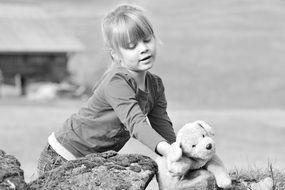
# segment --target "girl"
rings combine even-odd
[[[163,84],[161,78],[149,72],[154,63],[156,55],[156,41],[153,29],[150,23],[141,10],[133,6],[127,5],[121,5],[107,15],[104,19],[102,25],[103,35],[107,46],[110,50],[112,64],[95,87],[94,93],[88,100],[87,106],[83,107],[76,113],[66,120],[62,128],[48,136],[48,144],[41,154],[38,165],[38,171],[39,175],[60,165],[67,161],[83,157],[91,153],[102,152],[110,150],[119,151],[132,136],[147,146],[158,154],[169,158],[173,151],[170,145],[175,141],[175,134],[166,110],[167,103],[165,97]]]

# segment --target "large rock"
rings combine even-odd
[[[89,189],[100,190],[106,189],[111,190],[144,190],[157,171],[157,166],[155,162],[148,157],[137,154],[118,154],[112,151],[103,153],[91,154],[78,160],[70,161],[63,165],[45,174],[29,184],[31,189],[38,190],[42,189],[47,190],[64,189],[85,190]]]
[[[16,190],[14,189],[20,190],[24,190],[28,189],[28,187],[24,179],[24,173],[22,169],[20,167],[20,162],[13,156],[7,154],[2,150],[0,150],[0,189],[3,190]]]

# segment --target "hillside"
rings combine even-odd
[[[52,0],[48,1],[14,1],[21,4],[35,3],[42,7],[48,12],[58,19],[86,45],[86,51],[71,58],[70,69],[79,83],[92,86],[108,65],[109,57],[104,48],[101,36],[100,22],[106,11],[110,9],[118,2],[131,2],[143,6],[146,10],[153,23],[159,40],[158,47],[158,57],[153,72],[157,73],[164,79],[169,105],[174,107],[201,108],[284,108],[285,84],[284,75],[285,67],[284,63],[285,41],[285,2],[278,0],[267,1],[263,0],[217,0],[207,1],[181,0],[177,1],[165,0],[149,1],[151,0],[119,1],[110,0],[106,1],[92,0],[83,1],[75,0]]]

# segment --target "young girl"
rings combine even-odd
[[[60,165],[67,161],[83,157],[91,153],[102,152],[110,150],[119,151],[132,136],[147,146],[158,154],[168,157],[173,153],[170,144],[175,141],[175,134],[166,110],[167,104],[164,91],[164,87],[161,78],[147,71],[152,68],[156,57],[156,40],[152,26],[141,10],[133,6],[127,5],[121,5],[111,12],[104,18],[102,26],[103,34],[106,44],[110,50],[112,64],[96,86],[93,95],[89,98],[87,106],[83,107],[76,113],[66,120],[62,128],[48,136],[48,144],[41,154],[38,165],[38,169],[39,175]]]

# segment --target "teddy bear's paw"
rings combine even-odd
[[[176,163],[177,164],[173,164],[169,167],[168,171],[170,175],[174,177],[175,176],[181,176],[185,175],[188,171],[189,169],[189,165],[178,164]]]
[[[189,158],[183,157],[178,161],[176,162],[169,162],[167,163],[168,171],[171,175],[172,176],[182,176],[186,173],[187,173],[190,168],[191,164],[191,160]]]
[[[225,175],[216,176],[216,182],[218,187],[221,188],[230,188],[232,185],[231,179],[229,175],[227,174]]]

